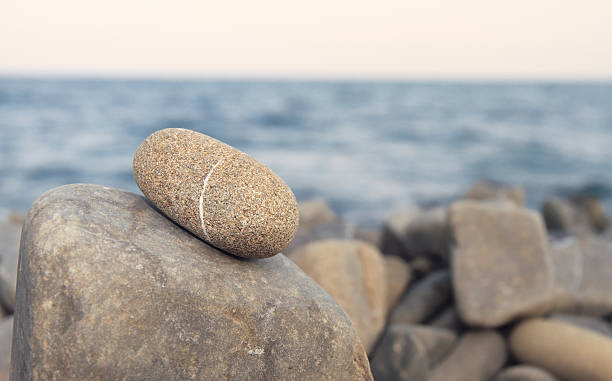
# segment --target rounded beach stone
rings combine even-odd
[[[270,257],[284,250],[293,238],[298,225],[298,206],[294,195],[288,186],[271,170],[248,155],[211,137],[185,129],[171,128],[158,131],[149,136],[136,151],[133,162],[133,170],[135,181],[146,197],[159,209],[175,222],[212,245],[234,255],[249,258],[259,258]]]
[[[556,320],[537,318],[520,323],[512,332],[509,340],[512,353],[519,361],[541,367],[568,381],[597,381],[612,380],[612,339],[594,331]]]

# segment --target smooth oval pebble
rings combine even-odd
[[[136,151],[133,162],[133,172],[136,183],[147,198],[160,210],[175,222],[212,245],[234,255],[247,258],[263,258],[272,256],[284,250],[293,238],[298,225],[298,209],[295,196],[285,182],[271,170],[248,155],[228,145],[206,135],[185,129],[170,128],[155,132],[146,139]]]
[[[511,333],[509,339],[510,347],[514,356],[521,362],[538,366],[547,370],[564,380],[571,381],[612,381],[612,341],[609,337],[594,331],[556,320],[539,318],[534,318],[520,323]]]

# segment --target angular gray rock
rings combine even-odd
[[[517,206],[508,202],[493,202],[461,201],[453,204],[450,209],[450,218],[457,245],[454,251],[452,263],[452,277],[458,311],[463,321],[471,325],[489,327],[502,325],[517,317],[543,313],[549,309],[551,301],[553,285],[553,272],[548,252],[548,240],[542,219],[539,214]]]
[[[445,307],[451,299],[452,294],[450,274],[447,270],[439,270],[429,274],[426,278],[422,279],[409,289],[391,313],[390,322],[393,323],[414,324],[421,323]]]
[[[408,325],[399,324],[397,325],[390,325],[377,349],[372,361],[372,371],[376,381],[427,381],[429,376],[428,362],[426,349],[424,346],[413,333]]]
[[[467,333],[461,337],[458,343],[452,351],[431,373],[430,381],[487,381],[506,363],[507,353],[505,342],[502,336],[494,330],[485,330],[483,331],[474,331]]]
[[[67,185],[47,192],[34,202],[26,218],[20,255],[11,369],[12,380],[106,380],[129,379],[166,380],[217,379],[331,379],[371,379],[367,356],[348,317],[328,294],[283,255],[258,260],[232,257],[210,246],[173,223],[150,206],[142,197],[116,189],[93,185]]]

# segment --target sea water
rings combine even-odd
[[[240,149],[270,167],[288,183],[299,199],[323,197],[346,219],[374,227],[390,212],[417,204],[444,203],[458,196],[475,180],[486,179],[524,186],[529,207],[538,208],[547,195],[583,191],[603,198],[609,205],[612,199],[612,83],[529,83],[322,81],[171,80],[37,78],[0,78],[0,213],[13,209],[24,211],[43,192],[59,185],[80,182],[101,184],[138,192],[131,173],[131,157],[142,140],[156,130],[172,127],[187,128],[207,134]]]

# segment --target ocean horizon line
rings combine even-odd
[[[513,84],[575,84],[612,85],[612,76],[583,76],[569,77],[557,76],[482,76],[397,76],[357,75],[353,76],[331,75],[261,75],[247,74],[243,75],[223,74],[172,74],[150,73],[69,73],[49,72],[39,73],[17,72],[6,72],[0,71],[0,80],[50,80],[83,81],[152,82],[231,82],[320,83],[400,83],[433,84]]]

